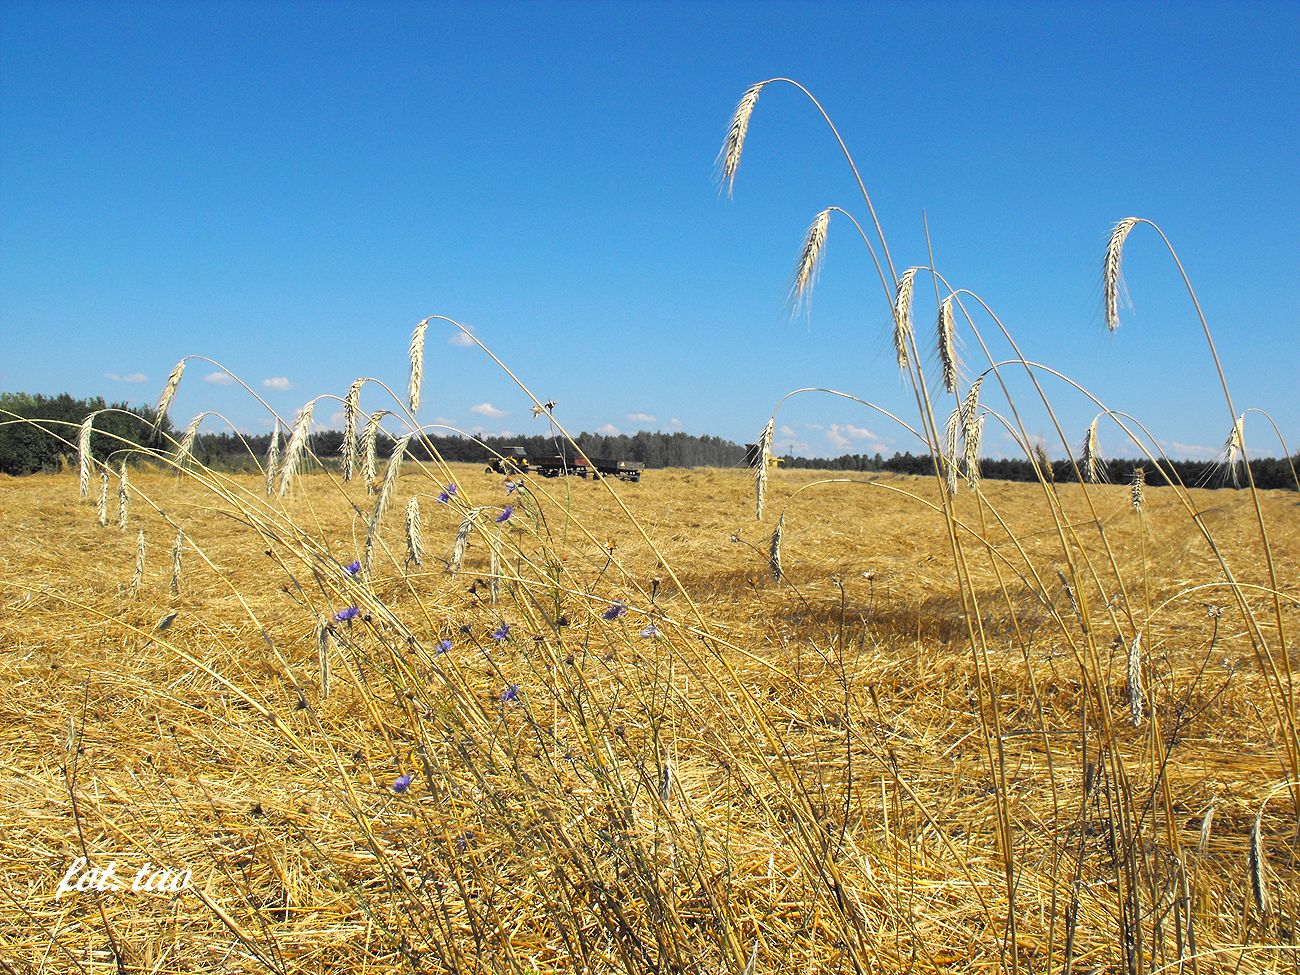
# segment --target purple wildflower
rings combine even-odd
[[[345,571],[350,575],[357,575],[361,568],[361,561],[356,560],[345,567]]]
[[[510,628],[510,624],[506,623],[502,623],[491,635],[494,640],[498,641],[502,641],[508,638]]]
[[[400,794],[407,792],[414,776],[407,774],[403,774],[396,779],[393,785],[394,791]]]
[[[515,481],[508,479],[504,482],[504,486],[507,496],[508,496],[516,492],[519,486]]]
[[[334,615],[334,619],[338,622],[347,622],[359,615],[359,608],[352,606],[340,611]]]
[[[441,639],[436,646],[436,653],[441,654],[451,651],[453,645],[451,639]]]
[[[627,611],[626,607],[620,600],[610,605],[601,615],[602,619],[609,621],[615,620],[624,615]]]
[[[519,691],[518,685],[510,684],[501,695],[501,700],[504,702],[511,702],[517,700]]]
[[[499,524],[508,520],[512,515],[514,511],[514,507],[510,505],[507,505],[499,516],[496,517],[495,522]]]
[[[650,639],[658,637],[659,633],[658,629],[653,623],[640,630],[640,636],[643,638]]]
[[[437,499],[438,503],[447,504],[451,498],[457,494],[457,487],[455,483],[451,483],[439,494]]]

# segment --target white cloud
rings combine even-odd
[[[284,391],[291,389],[292,385],[287,377],[270,377],[262,380],[261,386],[267,390]]]
[[[678,418],[674,417],[670,419],[669,424],[671,427],[678,428],[682,427],[682,421]]]
[[[224,371],[216,371],[203,376],[203,382],[216,385],[230,385],[236,382],[234,378]]]
[[[105,378],[114,382],[120,382],[134,384],[138,384],[147,382],[147,376],[142,373],[133,373],[125,375],[119,375],[115,373],[106,373]]]
[[[509,415],[508,411],[501,410],[494,406],[489,402],[484,402],[470,407],[471,412],[476,414],[493,418],[501,418]]]
[[[445,417],[434,417],[430,423],[451,427],[457,425],[453,419]]]
[[[798,455],[806,455],[812,451],[808,443],[794,439],[786,441],[781,441],[777,446],[778,451]]]
[[[611,423],[608,423],[596,429],[596,432],[608,436],[615,436],[620,434],[622,431]]]
[[[340,410],[333,413],[330,418],[330,422],[337,428],[341,428],[344,424],[346,419],[344,411]]]
[[[820,431],[826,429],[822,424],[810,423],[803,424],[807,430]]]
[[[1222,451],[1222,447],[1214,447],[1176,442],[1170,442],[1163,444],[1170,456],[1175,458],[1182,457],[1189,459],[1212,460],[1218,459]]]
[[[635,412],[627,414],[627,418],[630,422],[637,423],[650,423],[656,420],[656,416],[643,412]]]
[[[796,431],[788,425],[783,425],[777,430],[783,437],[793,437],[797,436]]]
[[[475,340],[465,333],[459,330],[455,330],[447,339],[448,344],[462,348],[473,347],[476,345]]]
[[[868,429],[845,423],[847,424],[832,424],[825,432],[825,437],[835,448],[842,449],[847,448],[856,442],[864,442],[869,448],[879,450],[883,446],[878,436]]]

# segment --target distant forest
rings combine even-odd
[[[92,411],[110,406],[101,399],[77,400],[65,394],[54,397],[0,392],[0,474],[19,475],[54,469],[75,460],[76,426]],[[714,436],[644,431],[629,435],[580,434],[576,440],[589,457],[640,461],[648,468],[679,467],[742,467],[746,461],[746,447]],[[432,447],[447,461],[483,463],[518,446],[530,457],[555,456],[561,447],[551,436],[487,437],[482,442],[459,436],[431,436],[407,449],[409,457],[428,459]],[[256,470],[269,449],[270,434],[240,436],[227,432],[199,433],[193,455],[206,466],[229,471]],[[930,456],[899,452],[888,457],[878,454],[848,454],[833,458],[781,457],[784,467],[831,471],[886,472],[923,475],[934,473]],[[117,403],[111,409],[133,412],[143,420],[116,412],[97,417],[91,451],[102,461],[122,445],[108,433],[132,442],[148,434],[154,410]],[[1253,459],[1250,466],[1257,487],[1296,490],[1295,471],[1300,465],[1300,453],[1294,457]],[[1223,465],[1208,461],[1173,461],[1171,465],[1186,486],[1232,487],[1232,478]],[[1028,459],[981,459],[981,474],[985,479],[1027,481],[1036,479]],[[1158,488],[1167,481],[1146,460],[1107,460],[1104,467],[1111,481],[1126,482],[1138,466],[1146,469],[1147,485]],[[343,441],[342,431],[322,431],[311,436],[311,449],[324,462],[336,465]],[[1054,479],[1065,483],[1077,479],[1070,461],[1058,460],[1052,463]],[[48,425],[49,433],[34,424],[9,422],[8,412]],[[174,438],[180,436],[166,417],[160,427]],[[171,442],[160,434],[151,444],[156,450]],[[386,458],[391,439],[379,445],[379,457]]]

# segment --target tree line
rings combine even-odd
[[[91,444],[93,456],[102,462],[129,444],[139,443],[156,450],[168,450],[177,432],[167,417],[163,417],[159,434],[148,440],[155,414],[151,407],[106,402],[101,398],[77,399],[65,393],[54,397],[21,393],[0,393],[0,474],[21,475],[61,468],[75,453],[78,427],[90,412],[108,410],[96,418]],[[642,431],[632,434],[582,433],[575,439],[589,457],[638,461],[649,467],[743,467],[748,447],[714,436]],[[541,458],[569,452],[557,437],[535,435],[507,437],[428,436],[409,445],[408,456],[427,461],[435,450],[448,462],[484,463],[496,455],[508,455],[518,446],[530,457]],[[198,435],[192,455],[205,466],[226,471],[255,471],[269,452],[271,434],[249,435],[218,430]],[[897,453],[890,455],[845,454],[834,458],[781,457],[784,467],[835,471],[884,472],[923,475],[933,474],[933,462],[929,454]],[[1162,461],[1187,486],[1218,487],[1233,486],[1229,471],[1215,461]],[[1252,459],[1251,472],[1258,487],[1295,490],[1300,454],[1290,458]],[[981,459],[981,476],[989,480],[1035,481],[1034,467],[1027,458]],[[1157,487],[1167,483],[1164,475],[1146,460],[1110,460],[1103,465],[1111,481],[1127,482],[1135,469],[1144,468],[1148,486]],[[322,461],[334,465],[342,452],[343,432],[329,429],[311,435],[311,449]],[[1051,463],[1051,476],[1062,483],[1078,479],[1070,460],[1058,460]],[[387,457],[394,439],[384,436],[375,451],[381,460]],[[33,421],[13,423],[11,414]]]

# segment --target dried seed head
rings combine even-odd
[[[759,83],[747,90],[736,107],[725,142],[719,156],[722,166],[721,181],[727,184],[728,196],[733,193],[735,176],[739,165],[749,123],[764,83]]]
[[[973,382],[961,407],[961,429],[964,451],[963,458],[968,485],[972,491],[977,491],[980,477],[979,457],[984,417],[979,412],[979,395],[984,376],[980,376]]]
[[[901,371],[906,371],[909,361],[907,343],[913,332],[912,305],[915,276],[919,268],[913,267],[906,269],[897,283],[894,310],[894,341],[898,365]]]
[[[422,382],[425,335],[430,320],[426,319],[418,324],[413,331],[409,349],[410,366],[409,397],[410,410],[413,416],[417,411],[420,401],[421,386]]]
[[[91,447],[91,438],[94,415],[93,411],[85,417],[79,429],[78,442],[79,494],[81,498],[88,498],[92,462]]]
[[[100,476],[100,487],[97,506],[97,510],[98,520],[101,527],[107,526],[108,506],[108,498],[109,476],[106,471],[101,471]]]
[[[960,405],[949,416],[945,429],[945,436],[943,456],[947,490],[950,497],[956,497],[959,474],[959,458],[957,452],[959,430],[962,428],[962,409]]]
[[[817,214],[808,230],[797,268],[791,299],[797,309],[801,305],[806,306],[811,297],[811,291],[817,276],[826,241],[831,210],[827,209]]]
[[[489,567],[489,592],[491,603],[495,608],[499,597],[500,569],[500,547],[502,543],[499,532],[490,542]]]
[[[179,596],[182,570],[183,532],[178,529],[175,536],[172,548],[172,573],[169,588],[169,594],[173,597]]]
[[[774,418],[770,418],[765,427],[758,441],[755,460],[756,468],[755,472],[756,484],[756,520],[762,520],[763,510],[768,478],[768,468],[771,455],[770,450],[774,434]]]
[[[478,508],[473,508],[466,513],[454,539],[452,555],[447,568],[447,572],[453,574],[457,573],[461,570],[468,539],[470,532],[482,509]]]
[[[144,533],[141,529],[138,534],[135,563],[131,586],[132,599],[138,597],[144,573],[146,550],[146,542]]]
[[[128,524],[129,508],[128,478],[126,460],[121,462],[118,490],[118,524],[119,530],[126,531]]]
[[[344,401],[344,431],[341,452],[343,459],[343,480],[348,483],[353,478],[357,456],[357,418],[359,411],[359,399],[361,390],[365,382],[363,378],[357,380],[350,386]]]
[[[281,430],[280,423],[277,417],[275,422],[269,445],[268,453],[264,469],[267,497],[273,496],[274,492],[275,478],[278,470],[281,448]]]
[[[292,485],[293,480],[299,469],[306,449],[312,423],[312,416],[316,402],[314,398],[303,406],[297,415],[280,468],[278,493],[281,498],[286,497]]]
[[[413,434],[408,434],[396,441],[387,463],[383,480],[374,508],[367,534],[363,564],[365,575],[369,578],[374,545],[384,515],[390,502],[400,475],[400,469],[404,456]]]
[[[329,637],[330,631],[328,618],[322,615],[317,622],[317,631],[318,663],[321,697],[326,701],[330,695],[330,670]]]
[[[367,486],[367,494],[373,493],[376,476],[376,461],[377,439],[380,429],[380,423],[385,416],[390,415],[390,411],[379,410],[369,416],[363,433],[362,456],[362,474]]]
[[[202,421],[209,413],[203,411],[192,419],[186,430],[178,447],[175,458],[175,462],[178,468],[183,467],[187,459],[191,458],[198,431]]]
[[[1141,513],[1144,506],[1144,493],[1146,481],[1145,470],[1142,466],[1133,471],[1130,489],[1130,497],[1131,505],[1136,512]]]
[[[1222,461],[1234,487],[1239,487],[1242,464],[1244,456],[1244,413],[1235,420],[1231,431],[1221,451]]]
[[[1086,433],[1081,450],[1081,468],[1085,482],[1094,484],[1107,482],[1107,477],[1104,460],[1100,452],[1097,431],[1100,414],[1091,423]]]
[[[663,802],[668,802],[671,797],[673,778],[671,763],[665,760],[662,767],[659,792],[660,798]]]
[[[1041,443],[1035,443],[1033,449],[1034,457],[1043,476],[1049,481],[1055,482],[1055,474],[1054,467],[1044,447]]]
[[[1128,655],[1128,688],[1130,703],[1132,724],[1135,728],[1140,726],[1144,712],[1144,694],[1142,680],[1141,633],[1139,629],[1130,645]]]
[[[783,576],[781,557],[781,546],[783,538],[784,514],[782,513],[779,517],[770,541],[769,560],[771,572],[774,582],[781,583]]]
[[[1073,587],[1070,583],[1064,572],[1058,569],[1058,577],[1067,596],[1071,609],[1080,625],[1080,627],[1086,631],[1086,627],[1083,618]]]
[[[942,377],[945,389],[949,393],[955,395],[957,390],[958,363],[955,342],[954,320],[951,295],[942,302],[937,325],[938,341],[938,349],[942,371]]]
[[[155,417],[151,430],[151,436],[155,435],[159,430],[173,399],[183,374],[188,358],[183,358],[175,366],[169,376],[162,392],[155,411]]]
[[[405,529],[408,561],[418,567],[422,564],[424,546],[423,542],[419,504],[417,497],[413,497],[408,501],[405,511]]]
[[[1128,217],[1117,223],[1112,232],[1106,251],[1103,264],[1103,279],[1107,327],[1112,332],[1119,327],[1118,311],[1122,284],[1121,275],[1122,250],[1127,236],[1141,220],[1135,217]]]
[[[1269,909],[1268,894],[1263,871],[1263,853],[1261,831],[1263,806],[1254,820],[1249,840],[1248,863],[1252,893],[1258,911],[1262,914],[1267,914]]]
[[[1215,811],[1215,806],[1211,804],[1204,814],[1201,822],[1197,847],[1197,854],[1203,856],[1207,850],[1211,832],[1212,823]]]

